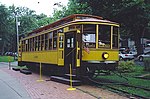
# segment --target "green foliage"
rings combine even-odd
[[[117,85],[112,85],[111,87],[124,91],[126,91],[130,94],[132,94],[130,95],[134,94],[142,96],[147,97],[147,98],[148,99],[148,97],[150,97],[149,91],[144,90],[139,88],[138,90],[138,88],[134,88],[125,86]],[[138,82],[141,84],[141,83],[144,84],[142,82]],[[139,86],[140,86],[140,85],[139,84]]]
[[[9,19],[7,19],[9,15],[9,11],[8,10],[4,5],[0,4],[0,39],[1,37],[0,44],[0,53],[1,51],[3,55],[4,51],[5,47],[6,49],[6,43],[8,43],[7,36],[8,38],[9,31],[8,33],[9,26],[7,25],[9,21],[7,20]]]
[[[39,27],[47,25],[53,22],[52,19],[53,18],[48,17],[44,14],[39,14],[41,15],[34,15],[35,17],[34,18],[36,19],[36,23],[38,26]]]
[[[118,72],[123,72],[121,73],[128,72],[133,72],[135,69],[135,63],[132,61],[122,61],[120,62],[119,63],[118,68]]]
[[[14,68],[19,69],[29,69],[25,66],[17,66]]]
[[[0,62],[14,62],[14,57],[8,56],[0,56]]]
[[[17,7],[13,5],[8,8],[5,7],[5,5],[0,5],[0,24],[1,22],[0,27],[0,38],[2,38],[2,40],[0,42],[0,53],[1,51],[4,55],[4,52],[10,51],[11,52],[16,52],[16,47],[17,49],[16,42],[16,23],[15,19],[17,15],[18,21],[19,23],[20,21],[20,25],[18,26],[19,34],[23,35],[29,32],[42,26],[48,25],[48,24],[52,22],[52,18],[47,17],[45,14],[36,15],[35,12],[35,11],[28,9],[30,8],[22,7]]]
[[[66,7],[58,3],[55,5],[59,7],[59,9],[54,9],[53,16],[53,20],[55,21],[64,17],[74,14],[91,14],[92,13],[90,7],[87,6],[87,3],[81,4],[83,3],[78,3],[77,0],[69,0],[68,6]]]
[[[66,16],[73,14],[91,14],[92,13],[90,7],[87,6],[87,3],[82,4],[84,3],[78,3],[77,0],[69,0],[67,12],[66,11]]]
[[[92,12],[92,14],[104,17],[104,19],[108,19],[119,23],[121,24],[121,37],[128,38],[128,37],[133,38],[136,42],[137,50],[138,54],[142,53],[142,50],[140,38],[143,37],[149,37],[148,35],[150,32],[149,21],[150,23],[150,1],[148,0],[76,0],[79,2],[83,4],[88,4],[87,6],[91,8]]]
[[[108,79],[112,81],[116,81],[125,83],[125,82],[129,84],[130,85],[137,86],[141,86],[145,88],[150,88],[150,80],[146,80],[137,78],[134,77],[138,76],[147,75],[146,79],[147,78],[149,78],[150,76],[149,72],[145,71],[144,72],[144,67],[142,66],[135,66],[135,71],[133,72],[128,73],[128,72],[120,74],[127,79],[129,80],[126,80],[123,78],[115,74],[111,73],[111,75],[99,76],[97,76],[97,80],[98,78],[107,79]],[[136,90],[138,89],[136,88],[137,89],[133,88],[127,87],[119,85],[113,84],[109,86],[114,87],[115,87],[115,88],[123,90],[128,92],[132,94],[132,93],[147,97],[150,97],[149,91],[145,91],[141,89]],[[145,76],[144,77],[145,79]]]

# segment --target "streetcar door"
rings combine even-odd
[[[58,33],[58,65],[60,66],[64,66],[64,33]]]
[[[65,33],[65,46],[64,47],[65,51],[64,55],[65,59],[65,69],[66,71],[64,72],[69,73],[70,63],[72,65],[72,69],[76,69],[76,53],[77,49],[76,44],[76,32],[67,32],[69,33]]]

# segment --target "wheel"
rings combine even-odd
[[[139,61],[142,62],[143,61],[143,57],[141,57],[143,56],[139,57]]]
[[[86,75],[91,78],[94,76],[95,72],[96,71],[88,67],[86,69]]]
[[[20,72],[27,75],[32,74],[32,72],[26,69],[20,69]]]
[[[20,68],[17,68],[13,67],[12,69],[15,71],[20,71]]]
[[[120,56],[119,59],[121,61],[124,59]]]

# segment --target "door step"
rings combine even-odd
[[[63,77],[59,76],[51,76],[51,78],[50,76],[51,80],[57,82],[65,84],[70,85],[70,79],[66,78],[66,76]],[[73,86],[77,86],[81,85],[81,81],[79,80],[74,80],[73,78],[72,83]]]
[[[20,72],[24,74],[29,75],[33,73],[27,69],[20,69]]]
[[[80,78],[75,75],[65,74],[64,76],[65,78],[70,80],[70,76],[72,76],[72,80],[80,80],[78,79]]]

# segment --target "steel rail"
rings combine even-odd
[[[114,90],[116,90],[114,91],[118,93],[118,91],[124,93],[129,94],[127,95],[133,96],[139,98],[145,99],[149,99],[149,97],[142,96],[137,94],[132,93],[132,94],[128,92],[127,91],[112,87],[109,85],[119,85],[131,87],[136,88],[142,89],[148,91],[150,91],[150,89],[142,87],[141,85],[140,87],[138,86],[130,85],[126,83],[121,83],[113,81],[111,81],[107,79],[107,82],[105,78],[105,82],[104,80],[102,83],[94,80],[90,78],[87,79],[93,83],[95,83],[94,86],[99,87],[98,85],[103,85],[108,88],[110,88]],[[101,78],[101,80],[102,80],[102,79]]]

